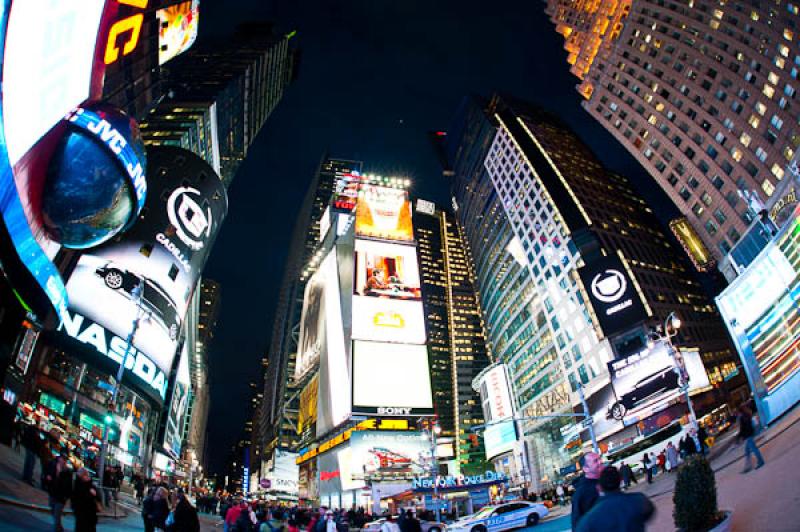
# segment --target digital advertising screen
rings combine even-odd
[[[162,9],[155,12],[159,22],[159,65],[163,64],[179,54],[189,49],[196,40],[199,26],[199,0],[191,0]]]
[[[625,330],[648,318],[648,316],[631,278],[619,257],[615,255],[610,255],[586,264],[583,268],[579,268],[579,274],[590,300],[604,335],[608,337]]]
[[[353,312],[352,327],[352,339],[367,340],[379,342],[391,342],[413,344],[424,344],[426,340],[425,322],[422,301],[408,301],[377,298],[362,296],[353,296],[352,307]]]
[[[509,420],[487,426],[484,432],[484,445],[487,459],[491,459],[503,453],[513,450],[517,439],[515,421]]]
[[[164,449],[173,459],[178,460],[181,454],[183,431],[187,416],[190,390],[189,352],[185,345],[181,350],[179,364],[165,427],[164,440]]]
[[[343,324],[339,285],[338,281],[325,283],[324,299],[326,303],[324,308],[325,324],[325,336],[320,355],[318,379],[319,377],[316,433],[319,438],[347,420],[351,412],[351,387],[349,351],[345,344],[345,334]],[[338,280],[338,266],[336,260],[337,253],[335,247],[323,260],[319,268],[328,279]]]
[[[295,380],[299,380],[318,363],[326,340],[326,328],[325,315],[326,301],[325,296],[327,282],[339,283],[336,278],[328,279],[328,275],[332,270],[328,267],[320,267],[309,280],[305,288],[301,318],[295,369]],[[339,304],[338,301],[332,303]]]
[[[319,382],[316,374],[303,389],[300,395],[299,400],[298,425],[297,432],[302,433],[308,427],[312,426],[316,422],[317,414],[318,390]]]
[[[364,486],[369,481],[409,480],[416,476],[424,475],[430,468],[432,459],[431,454],[431,446],[429,438],[423,432],[404,432],[361,431],[351,434],[349,449],[339,453],[338,462],[341,483],[343,488],[347,485],[351,489]]]
[[[428,351],[425,345],[398,344],[362,341],[353,341],[353,413],[392,416],[427,414],[433,413],[433,408]]]
[[[193,292],[227,211],[227,195],[221,180],[205,161],[188,151],[170,146],[150,146],[147,158],[158,171],[148,178],[150,188],[143,213],[122,238],[96,248],[81,257],[67,283],[70,311],[100,326],[113,336],[125,339],[135,329],[133,347],[155,363],[159,370],[169,375],[178,345],[179,333]]]
[[[296,462],[299,454],[280,449],[275,449],[270,470],[266,477],[271,483],[270,491],[284,493],[296,496],[299,494],[299,468]]]
[[[362,184],[359,191],[356,209],[356,235],[388,240],[413,241],[412,214],[410,201],[405,190],[368,184]]]
[[[505,366],[500,364],[487,371],[481,376],[480,385],[481,400],[483,405],[484,417],[487,422],[491,422],[505,419],[513,417],[513,405]]]
[[[756,258],[717,298],[718,306],[737,348],[764,422],[768,423],[785,412],[800,400],[800,222],[797,208],[779,233]]]
[[[694,349],[682,349],[675,355],[678,360],[682,359],[687,372],[682,377],[675,369],[675,363],[665,342],[659,342],[651,349],[647,349],[624,358],[611,361],[608,365],[611,382],[615,395],[614,402],[608,405],[607,415],[617,420],[622,420],[626,426],[637,422],[663,409],[683,393],[681,387],[687,377],[690,392],[708,388],[710,384],[698,351]]]
[[[359,239],[355,241],[356,264],[356,276],[354,290],[356,295],[392,298],[397,299],[421,299],[420,278],[416,250],[415,246],[400,245]]]

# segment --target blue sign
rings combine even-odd
[[[484,474],[468,476],[463,475],[453,476],[442,476],[422,478],[418,477],[414,478],[412,482],[412,489],[431,489],[435,486],[439,488],[460,487],[465,486],[486,484],[489,483],[502,482],[508,480],[507,476],[500,472],[486,471]]]
[[[4,131],[4,127],[0,127],[0,213],[20,260],[31,273],[37,284],[41,287],[62,321],[67,313],[67,292],[59,272],[41,248],[32,233],[19,196],[9,159]],[[9,7],[9,2],[0,0],[0,59],[4,54],[5,31]],[[2,102],[0,99],[0,125],[4,124],[2,113]]]

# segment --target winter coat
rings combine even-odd
[[[651,501],[641,493],[632,493],[610,492],[601,496],[588,513],[580,519],[577,528],[572,528],[578,532],[594,532],[603,531],[626,532],[645,532],[645,524],[652,516],[655,510]]]
[[[598,479],[589,479],[584,476],[580,476],[574,483],[575,491],[572,497],[571,525],[573,530],[576,530],[579,521],[593,506],[599,497],[597,489]]]
[[[174,523],[170,528],[170,532],[200,532],[200,526],[197,511],[185,498],[182,498],[174,510]]]
[[[86,482],[77,477],[71,497],[71,504],[75,519],[75,528],[76,532],[93,532],[96,530],[99,499],[97,495],[98,492],[91,480]],[[94,494],[91,493],[94,489]]]

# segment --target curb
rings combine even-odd
[[[35,511],[47,513],[49,514],[51,511],[50,507],[36,504],[5,496],[0,495],[0,503],[23,508]],[[126,512],[122,512],[116,515],[105,513],[99,513],[97,518],[123,519],[130,515]],[[72,515],[73,513],[72,508],[68,509],[64,508],[63,515]]]

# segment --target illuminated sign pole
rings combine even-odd
[[[681,385],[690,413],[690,421],[691,425],[694,430],[698,429],[697,419],[691,398],[689,392],[689,382],[688,373],[682,356],[672,343],[672,337],[676,336],[681,325],[681,321],[673,310],[666,318],[663,327],[663,334],[659,331],[653,331],[648,339],[648,347],[652,349],[655,345],[655,341],[664,341],[667,345],[671,357],[675,365],[675,372],[678,374]]]
[[[131,331],[127,339],[125,351],[117,372],[115,384],[113,389],[112,398],[108,408],[109,412],[105,417],[102,443],[98,463],[98,470],[97,472],[99,485],[103,487],[105,463],[108,450],[109,428],[112,419],[112,413],[116,407],[121,381],[124,375],[125,367],[142,315],[142,301],[143,283],[139,282],[132,290],[132,299],[136,301],[138,311],[133,323]]]
[[[438,489],[439,484],[437,478],[439,473],[438,468],[438,464],[436,454],[437,445],[436,440],[437,435],[441,433],[441,428],[435,417],[432,422],[429,418],[419,418],[418,422],[426,433],[428,433],[431,444],[431,474],[433,479],[434,501],[436,508],[436,522],[441,522],[441,506]]]

